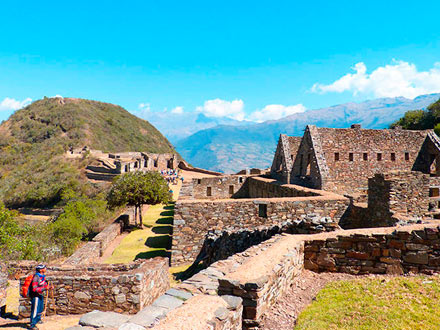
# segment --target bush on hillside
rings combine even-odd
[[[416,130],[434,129],[438,136],[440,132],[440,100],[427,107],[427,111],[421,110],[417,110],[409,111],[405,113],[404,117],[393,123],[390,127],[400,126],[405,129]]]

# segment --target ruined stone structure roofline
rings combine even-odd
[[[325,155],[322,147],[321,140],[319,137],[318,128],[314,125],[309,125],[305,128],[308,130],[310,134],[312,145],[315,151],[315,159],[318,172],[319,173],[321,177],[321,181],[329,178],[329,169],[327,165]]]

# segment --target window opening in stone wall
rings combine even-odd
[[[154,167],[157,167],[158,163],[158,161],[156,160],[154,160]]]
[[[243,177],[239,177],[239,183],[243,183]]]
[[[429,191],[429,197],[439,197],[440,195],[440,189],[436,187],[434,188],[430,188]]]
[[[391,153],[391,161],[395,161],[396,159],[395,153]]]
[[[134,164],[134,168],[137,168],[138,167],[138,163],[136,161]]]
[[[363,153],[363,160],[366,161],[368,160],[368,153]]]
[[[235,186],[231,185],[229,187],[229,194],[232,195],[234,194],[234,187]]]
[[[409,158],[409,153],[407,152],[405,152],[405,160],[408,161],[409,161],[410,157]]]
[[[201,179],[197,179],[197,184],[201,184]]]
[[[267,205],[265,204],[259,204],[259,217],[267,218]]]
[[[382,159],[382,153],[377,153],[377,161],[381,161]]]
[[[292,156],[291,154],[291,160],[293,163],[294,158],[293,154]]]
[[[212,196],[212,188],[211,187],[207,187],[207,195],[208,197]]]
[[[334,156],[335,161],[339,161],[339,153],[335,153]]]
[[[349,161],[353,161],[354,159],[354,154],[353,153],[349,153]]]

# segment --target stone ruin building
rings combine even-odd
[[[132,152],[110,153],[105,153],[99,150],[94,150],[84,147],[85,148],[72,149],[66,153],[68,158],[79,158],[88,153],[92,157],[93,161],[86,167],[86,176],[90,179],[96,180],[111,181],[114,177],[118,175],[135,171],[160,171],[170,169],[174,170],[178,168],[191,168],[179,155],[170,153],[164,154],[159,154],[144,152]]]
[[[302,138],[283,135],[280,136],[275,155],[271,168],[271,176],[284,183],[288,183],[345,194],[366,194],[368,179],[378,173],[384,173],[392,171],[417,171],[435,176],[440,176],[440,140],[432,130],[416,131],[397,129],[362,129],[358,123],[347,129],[335,128],[324,128],[308,125]]]
[[[204,172],[212,175],[185,180],[175,207],[170,265],[202,264],[204,269],[170,290],[166,281],[168,260],[159,257],[147,262],[137,262],[124,266],[97,266],[92,263],[121,230],[117,223],[109,227],[67,262],[84,265],[84,275],[73,284],[69,265],[51,268],[63,292],[57,304],[62,311],[88,311],[92,308],[102,310],[88,313],[80,321],[81,326],[106,327],[124,329],[240,329],[257,330],[261,325],[265,314],[301,275],[303,269],[319,272],[340,272],[354,274],[393,274],[418,273],[431,274],[440,272],[440,227],[438,222],[440,205],[440,141],[432,131],[364,130],[358,124],[346,129],[320,128],[308,125],[302,138],[281,135],[270,173],[259,171],[246,171],[233,175]],[[103,292],[109,294],[108,302],[98,300]],[[79,294],[72,291],[72,285],[82,289]],[[80,282],[92,278],[90,287]],[[30,306],[23,304],[23,313],[27,313]],[[98,323],[107,318],[111,323]]]

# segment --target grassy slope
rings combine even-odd
[[[434,277],[418,276],[416,277],[397,277],[389,279],[364,279],[335,282],[328,285],[319,293],[315,301],[299,315],[296,329],[320,330],[325,329],[388,329],[392,330],[409,329],[438,329],[440,322],[440,277]]]
[[[86,145],[93,149],[99,149],[110,152],[127,151],[144,151],[160,153],[174,152],[173,147],[159,131],[146,121],[138,118],[120,107],[112,104],[78,99],[67,99],[47,98],[35,102],[12,115],[9,120],[0,124],[0,198],[8,207],[31,206],[41,207],[54,205],[59,201],[62,191],[69,188],[85,193],[93,193],[94,188],[87,184],[84,175],[79,171],[87,164],[87,160],[67,160],[62,156],[69,147],[82,147]]]

